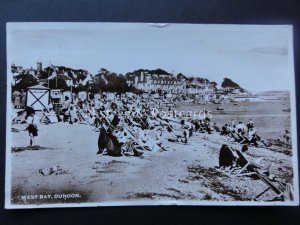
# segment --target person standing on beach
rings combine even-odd
[[[249,121],[247,123],[248,133],[250,130],[250,129],[254,128],[254,124],[252,120],[253,119],[249,119]]]
[[[23,108],[26,106],[26,93],[23,88],[21,91],[21,96],[20,107]]]
[[[35,139],[38,135],[38,129],[37,125],[39,124],[40,120],[40,118],[36,115],[34,111],[27,117],[26,124],[27,122],[27,128],[24,130],[28,130],[29,135],[30,139],[30,143],[29,147],[32,148],[37,149],[37,145],[36,144]]]
[[[188,132],[186,128],[185,121],[186,120],[181,120],[180,124],[181,122],[181,128],[180,128],[183,135],[184,141],[182,142],[187,143],[188,143]]]
[[[70,111],[71,99],[67,96],[65,96],[65,98],[63,102],[62,107],[63,117],[64,115],[63,121],[66,122],[69,120],[70,122],[70,116],[69,111],[70,113],[69,109]]]
[[[229,127],[233,128],[235,125],[234,120],[232,118],[231,121],[229,125]]]
[[[14,98],[14,108],[19,109],[21,108],[21,99],[22,95],[19,91],[15,91],[13,94]]]

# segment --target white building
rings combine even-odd
[[[187,94],[195,95],[202,101],[214,101],[216,98],[215,88],[212,84],[212,83],[205,81],[206,82],[197,83],[192,82],[189,84],[187,86],[186,91],[187,89]]]
[[[183,79],[178,79],[172,75],[166,75],[150,74],[142,72],[138,75],[140,76],[135,76],[134,79],[128,79],[127,84],[132,85],[136,88],[143,91],[148,93],[160,91],[167,93],[176,94],[185,94],[186,92],[186,81]]]

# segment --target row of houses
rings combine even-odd
[[[142,71],[137,74],[130,74],[126,76],[127,85],[132,86],[146,93],[155,93],[159,92],[172,96],[179,94],[184,94],[193,95],[201,101],[212,101],[226,99],[226,98],[233,99],[240,96],[245,96],[245,94],[242,90],[234,88],[224,88],[218,89],[215,82],[212,82],[207,79],[199,78],[190,79],[184,76],[175,76],[171,74],[151,74],[146,71]],[[12,65],[12,71],[14,74],[23,73],[33,76],[39,81],[39,85],[44,85],[51,80],[63,79],[68,87],[74,87],[81,85],[85,85],[99,82],[101,80],[107,83],[105,75],[108,71],[104,69],[100,70],[98,74],[94,75],[90,74],[89,72],[84,70],[76,71],[68,71],[60,70],[56,67],[52,66],[51,74],[49,74],[41,80],[43,71],[42,63],[38,61],[36,69],[31,68],[29,69],[24,69],[20,66]]]
[[[21,66],[18,66],[14,64],[11,65],[11,72],[12,70],[14,81],[15,79],[14,84],[21,80],[19,78],[20,74],[25,74],[26,76],[30,76],[35,80],[37,81],[39,85],[45,85],[47,86],[51,80],[57,80],[61,79],[65,81],[66,85],[69,87],[73,86],[86,85],[90,82],[91,83],[92,83],[94,78],[93,77],[89,72],[85,70],[75,71],[71,70],[67,71],[61,70],[57,67],[52,65],[49,66],[48,70],[44,70],[42,64],[42,62],[37,62],[36,68],[32,68],[26,69]]]
[[[169,75],[148,74],[147,72],[142,72],[138,75],[132,75],[127,77],[127,84],[133,86],[138,89],[148,93],[155,92],[158,90],[168,94],[185,94],[186,92],[186,81],[183,79],[177,78],[173,76]]]
[[[143,91],[147,93],[152,93],[158,90],[164,93],[169,94],[182,94],[195,95],[202,100],[207,101],[213,101],[216,97],[215,93],[216,89],[215,82],[211,82],[207,79],[203,79],[199,82],[198,80],[192,81],[183,76],[175,76],[168,74],[151,74],[142,71],[140,74],[134,74],[128,76],[127,81],[128,85],[131,85],[138,89]]]

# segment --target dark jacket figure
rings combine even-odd
[[[230,130],[227,124],[224,124],[226,125],[222,127],[221,130],[220,135],[225,135],[226,136],[230,134]]]
[[[192,125],[189,129],[189,137],[192,137],[193,135],[193,130],[194,130]]]
[[[107,154],[111,156],[121,156],[121,145],[118,141],[116,137],[110,132],[108,132],[104,129],[106,128],[101,127],[100,129],[100,133],[98,139],[98,150],[97,154],[99,154],[103,153],[105,149],[107,150]]]
[[[220,150],[219,159],[219,166],[221,167],[225,167],[232,166],[235,160],[235,157],[232,152],[227,145],[223,144]]]
[[[201,127],[198,121],[194,121],[193,123],[195,126],[195,131],[198,131]]]
[[[115,127],[119,124],[120,120],[118,116],[119,115],[114,115],[114,117],[111,124]]]

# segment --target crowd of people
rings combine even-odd
[[[176,143],[185,145],[190,143],[193,136],[198,133],[204,133],[206,137],[212,134],[223,136],[225,141],[219,152],[219,168],[228,169],[232,172],[232,169],[240,166],[239,173],[246,169],[247,173],[254,174],[268,181],[276,181],[273,174],[270,171],[271,164],[269,160],[264,158],[257,159],[247,158],[243,155],[247,152],[249,146],[257,147],[261,145],[270,147],[271,143],[263,139],[259,136],[253,120],[249,119],[247,123],[232,120],[220,127],[215,123],[211,123],[212,117],[211,112],[204,110],[196,116],[189,113],[177,112],[176,108],[160,99],[146,98],[136,96],[132,97],[121,97],[110,101],[106,96],[92,96],[87,99],[81,99],[74,96],[71,98],[66,95],[59,108],[52,102],[39,115],[30,107],[25,108],[24,112],[14,117],[13,121],[18,123],[22,121],[27,124],[26,130],[28,131],[30,139],[30,148],[37,149],[35,138],[38,136],[38,123],[49,124],[58,122],[66,123],[70,126],[77,124],[85,124],[91,126],[94,131],[98,133],[98,149],[97,154],[106,154],[112,156],[140,156],[149,151],[156,152],[168,150],[168,142]],[[291,145],[291,135],[287,129],[278,141]],[[241,150],[234,150],[228,145],[231,140],[240,144]]]
[[[40,121],[34,113],[34,110],[30,110],[30,113],[26,112],[23,116],[28,125],[28,130],[31,137],[30,145],[34,144],[33,138],[37,136],[37,131],[33,131],[33,127],[37,127],[37,121],[46,124],[61,122],[72,124],[80,123],[89,125],[94,127],[94,131],[100,131],[98,145],[99,149],[98,154],[108,151],[113,155],[131,154],[136,155],[142,154],[143,150],[156,151],[162,151],[166,149],[164,145],[165,141],[187,144],[194,133],[217,133],[228,138],[228,140],[237,142],[244,145],[249,145],[258,146],[262,144],[266,146],[270,146],[270,142],[266,141],[259,136],[255,127],[252,118],[246,123],[239,121],[236,125],[233,119],[224,125],[220,127],[215,123],[211,125],[211,113],[205,110],[197,117],[187,113],[177,112],[173,106],[165,102],[161,99],[145,98],[141,96],[121,97],[111,100],[104,96],[91,96],[87,99],[81,99],[75,96],[70,97],[65,96],[59,107],[55,107],[55,103],[50,103],[40,116]],[[287,130],[284,135],[284,141],[290,143],[290,135]],[[14,117],[14,122],[20,122],[20,115]],[[35,122],[30,121],[33,117]]]

